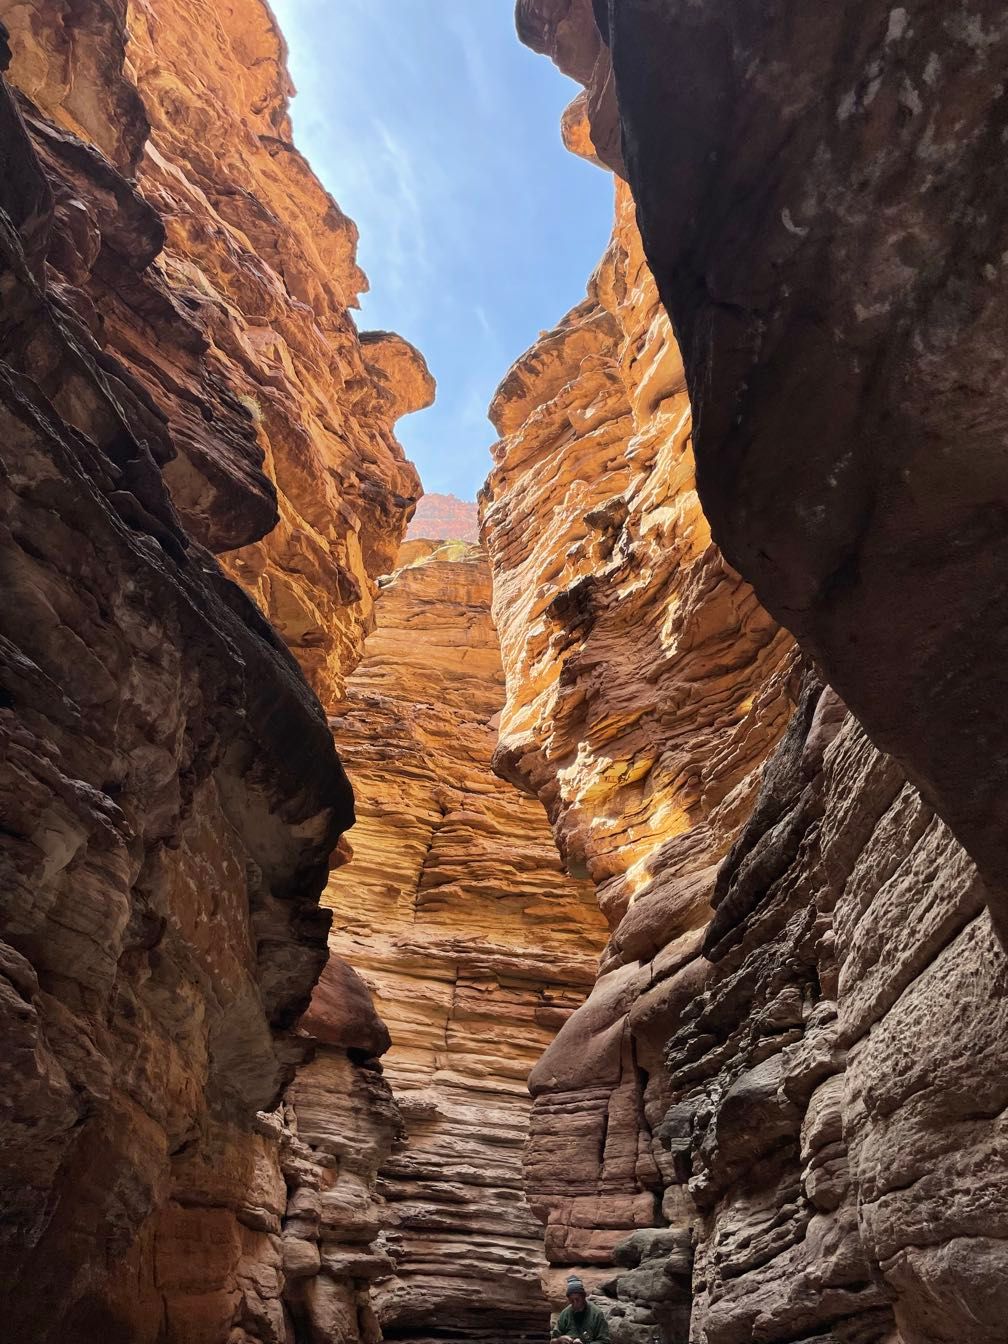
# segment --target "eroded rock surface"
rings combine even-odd
[[[192,1274],[212,1278],[229,1313],[243,1293],[243,1262],[250,1256],[269,1263],[268,1233],[278,1227],[273,1192],[256,1189],[254,1112],[273,1103],[301,1050],[289,1034],[323,962],[328,918],[317,906],[330,852],[352,817],[351,796],[322,715],[294,662],[257,610],[179,523],[157,465],[159,420],[129,375],[94,342],[73,309],[74,293],[45,269],[60,241],[53,192],[8,89],[3,92],[3,527],[4,614],[2,799],[5,829],[3,903],[4,1102],[0,1253],[6,1329],[22,1339],[92,1339],[110,1330],[132,1340],[163,1338],[201,1339],[171,1291],[193,1292]],[[198,1169],[219,1148],[243,1171],[213,1213],[218,1249],[198,1270],[191,1264],[191,1204],[212,1203]]]
[[[1008,929],[1008,848],[1004,839],[1008,770],[1008,708],[1003,694],[1008,547],[1002,515],[1008,480],[1003,449],[1008,410],[1004,349],[1008,198],[991,147],[1003,133],[1008,24],[1000,0],[959,0],[946,6],[876,0],[826,9],[783,0],[770,6],[624,0],[520,0],[524,34],[584,83],[593,139],[605,149],[620,140],[650,262],[680,339],[693,406],[700,495],[720,545],[773,613],[815,656],[881,748],[898,758],[981,866],[996,922]],[[570,51],[592,50],[593,62],[573,62]]]
[[[527,1167],[530,1199],[547,1222],[546,1251],[554,1264],[611,1265],[613,1247],[631,1231],[661,1223],[662,1180],[643,1107],[660,1082],[660,1055],[642,1054],[629,1026],[631,1009],[697,953],[719,860],[726,854],[753,802],[761,764],[789,718],[790,643],[714,548],[694,490],[689,408],[678,351],[639,246],[628,192],[620,187],[614,238],[581,304],[519,360],[502,382],[490,413],[502,436],[482,502],[484,533],[494,572],[494,606],[509,687],[495,768],[542,799],[568,868],[592,877],[612,932],[600,979],[587,1004],[568,1022],[533,1074],[533,1137]]]
[[[583,305],[514,367],[494,405],[502,438],[483,510],[509,681],[498,768],[538,788],[568,862],[587,866],[613,927],[596,988],[537,1066],[528,1180],[554,1262],[581,1262],[607,1308],[617,1344],[643,1344],[658,1335],[672,1344],[944,1344],[960,1337],[991,1344],[1003,1334],[1006,1184],[1002,1135],[1006,959],[985,904],[989,891],[955,834],[807,663],[704,660],[705,646],[680,640],[664,661],[653,658],[650,630],[675,627],[629,615],[664,603],[702,630],[717,617],[716,589],[690,584],[682,563],[669,576],[648,549],[624,484],[665,394],[622,424],[605,425],[607,342],[591,332],[598,294],[614,293],[621,332],[633,334],[634,301],[607,280],[607,258]],[[785,211],[784,234],[820,239],[815,262],[791,272],[764,240],[804,146],[821,141],[826,169],[838,140],[808,112],[816,60],[856,54],[855,25],[873,42],[873,7],[786,24],[787,4],[759,14],[739,7],[521,2],[519,31],[588,87],[564,119],[568,145],[622,172],[615,95],[623,72],[640,140],[624,114],[623,147],[645,225],[671,219],[662,292],[685,327],[688,381],[697,403],[702,498],[725,486],[711,513],[731,544],[764,546],[751,574],[760,583],[776,563],[798,584],[811,551],[843,532],[848,494],[792,526],[823,471],[816,428],[833,410],[831,368],[820,357],[833,337],[786,320],[818,292],[856,302],[858,266],[835,264],[846,226],[887,228],[872,192],[906,146],[848,135],[849,150],[876,150],[866,199],[830,233],[822,220]],[[986,653],[947,651],[959,594],[943,589],[962,552],[946,532],[933,561],[941,612],[919,624],[890,600],[909,581],[906,549],[875,543],[917,516],[884,491],[896,514],[867,511],[863,568],[804,608],[773,607],[805,639],[807,611],[821,624],[809,642],[832,668],[837,652],[819,638],[826,627],[848,642],[842,660],[868,707],[887,696],[891,723],[924,678],[902,679],[916,648],[948,660],[948,677],[977,666],[971,742],[985,710]],[[688,751],[692,733],[705,749],[694,776],[701,799],[735,759],[734,809],[689,810],[673,841],[652,846],[640,890],[602,860],[606,832],[649,812],[668,754]],[[927,31],[923,8],[891,10],[876,83],[861,87],[847,113],[862,130],[907,44]],[[643,721],[690,671],[697,715],[663,718],[648,749],[619,750],[634,704]],[[891,410],[909,386],[883,356],[851,370],[873,394],[844,407],[855,418]],[[749,752],[713,750],[702,711],[706,679],[738,711],[717,721],[729,744],[755,704],[772,730],[749,734]],[[951,723],[923,722],[921,698],[898,727],[915,726],[918,763]],[[877,482],[884,482],[907,422],[887,417]],[[696,508],[689,470],[667,487],[667,509]],[[632,383],[645,384],[655,345],[630,340]],[[615,561],[634,547],[633,586],[610,593]],[[962,61],[942,47],[950,79],[979,66],[980,47]],[[760,628],[756,605],[748,623],[726,622],[727,647]],[[790,63],[813,32],[845,40]],[[958,801],[982,820],[988,780]],[[918,208],[904,179],[890,199],[896,212]],[[926,512],[944,497],[922,478],[916,505]],[[856,465],[860,438],[840,415],[841,431]],[[585,480],[600,482],[607,501],[587,507]],[[763,134],[778,109],[786,146]],[[614,50],[616,85],[595,18]],[[1001,32],[976,20],[991,49]],[[869,246],[868,289],[881,275]],[[903,640],[894,664],[873,661]],[[604,545],[588,529],[608,518]],[[958,158],[968,175],[971,138]]]
[[[332,724],[360,797],[351,864],[334,872],[324,898],[334,915],[331,947],[361,972],[393,1039],[383,1067],[402,1115],[403,1135],[381,1169],[378,1192],[385,1202],[377,1251],[386,1258],[373,1292],[374,1309],[387,1339],[542,1339],[549,1320],[539,1280],[545,1268],[539,1226],[522,1192],[522,1151],[529,1126],[528,1070],[591,986],[604,929],[591,884],[564,876],[540,804],[496,778],[490,769],[505,681],[490,611],[490,577],[484,554],[465,542],[406,541],[379,603],[377,627]],[[315,1034],[340,1024],[328,1006],[330,971],[327,967],[304,1025]]]
[[[434,384],[419,353],[392,332],[357,333],[350,314],[367,282],[355,261],[357,229],[328,195],[292,143],[287,103],[291,90],[280,33],[267,6],[256,0],[207,6],[187,0],[117,0],[83,22],[64,0],[33,6],[2,0],[0,15],[11,26],[12,78],[30,99],[36,142],[63,184],[56,193],[57,259],[76,289],[75,309],[103,350],[128,368],[147,395],[173,503],[189,535],[226,558],[226,567],[254,597],[297,657],[324,704],[339,698],[344,674],[355,665],[373,618],[374,579],[390,567],[420,483],[392,434],[395,419],[432,401]]]
[[[457,539],[475,543],[479,541],[479,525],[478,510],[475,503],[461,500],[452,494],[447,495],[427,492],[421,497],[407,530],[407,539]]]
[[[0,928],[3,1100],[0,1122],[0,1280],[5,1336],[42,1343],[287,1344],[296,1329],[305,1259],[297,1232],[314,1218],[366,1243],[363,1195],[399,1124],[367,1038],[371,1006],[346,1000],[347,1042],[322,1046],[296,1086],[298,1118],[269,1115],[311,1043],[294,1029],[325,959],[329,914],[317,902],[353,803],[325,718],[286,642],[324,697],[336,695],[370,624],[374,577],[389,567],[418,485],[391,433],[395,417],[430,397],[431,381],[414,350],[386,332],[359,337],[347,312],[364,281],[353,261],[355,233],[290,145],[281,41],[265,5],[5,4],[1,55],[11,83],[0,88],[0,362],[3,609],[0,780],[4,838]],[[349,1270],[328,1296],[347,1339],[374,1334]],[[261,602],[283,639],[222,569],[214,551]],[[324,1075],[327,1117],[311,1112]]]
[[[671,985],[668,1006],[640,1027],[663,1049],[670,1088],[657,1130],[674,1163],[676,1188],[694,1203],[693,1338],[720,1344],[743,1340],[946,1341],[965,1337],[992,1344],[1004,1328],[995,1318],[1008,1251],[1005,1211],[1006,1172],[998,1119],[1005,1105],[1003,1047],[1006,959],[992,929],[976,870],[950,832],[830,691],[808,674],[799,710],[768,767],[755,813],[718,876],[714,915],[700,960]]]

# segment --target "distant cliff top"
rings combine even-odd
[[[459,499],[452,494],[429,493],[421,497],[406,534],[406,540],[421,538],[436,539],[456,539],[474,542],[479,542],[478,512],[476,503]]]

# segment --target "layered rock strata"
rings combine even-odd
[[[933,1344],[965,1338],[991,1344],[1003,1334],[1006,1200],[1001,1133],[1006,959],[985,905],[988,890],[954,834],[813,670],[785,651],[780,661],[703,662],[704,645],[679,637],[658,660],[650,631],[704,630],[727,608],[682,565],[662,571],[669,540],[652,550],[627,490],[640,444],[674,402],[660,394],[620,426],[606,423],[607,387],[645,385],[660,346],[634,335],[634,299],[612,248],[582,305],[513,368],[493,408],[502,438],[484,502],[484,530],[493,565],[509,692],[497,768],[539,791],[569,865],[586,865],[613,926],[594,993],[565,1025],[532,1076],[536,1098],[527,1168],[530,1197],[547,1222],[547,1252],[555,1263],[583,1263],[607,1308],[617,1343],[765,1344]],[[528,2],[518,6],[521,31],[588,86],[564,120],[570,147],[622,168],[612,68],[589,5]],[[658,812],[662,768],[692,744],[697,752],[693,788],[702,801],[728,770],[733,808],[684,808],[673,837],[655,837],[638,878],[603,848],[610,828],[637,842],[631,822]],[[631,42],[634,24],[703,26],[718,8],[611,6],[625,61],[660,86],[673,66],[661,42]],[[700,417],[718,417],[719,356],[741,359],[758,347],[723,334],[750,311],[727,304],[696,332],[711,362],[689,368]],[[738,710],[715,721],[729,744],[756,704],[770,730],[750,734],[748,752],[718,750],[703,708],[706,683]],[[745,60],[718,68],[789,97],[784,68]],[[696,508],[689,451],[679,447],[682,466],[664,501],[671,515]],[[679,732],[667,709],[649,741],[635,726],[663,708],[663,684],[673,707],[692,704]],[[766,400],[749,399],[732,433],[764,432]],[[759,481],[739,475],[738,518],[758,518]],[[727,647],[745,646],[765,615],[724,622]],[[617,343],[588,335],[608,295]],[[686,440],[685,406],[679,436],[667,419],[660,435],[666,453]],[[896,43],[912,32],[912,16],[893,10]],[[623,554],[632,560],[624,589],[609,586]],[[646,479],[651,492],[669,475],[660,455]],[[693,210],[691,229],[707,227],[688,192],[672,201]],[[706,155],[705,181],[723,170],[724,155]],[[636,1103],[614,1104],[637,1071]],[[793,465],[781,498],[807,481]],[[798,405],[813,418],[823,407],[810,393]],[[618,188],[617,238],[630,206]],[[656,293],[642,264],[637,294]],[[584,1217],[590,1192],[603,1218]],[[756,602],[718,558],[719,571]],[[636,154],[624,117],[623,149]],[[568,1171],[588,1178],[572,1191]],[[657,144],[661,118],[645,130]]]
[[[665,1227],[629,1237],[615,1252],[616,1272],[605,1286],[616,1340],[662,1339],[719,1344],[824,1340],[840,1344],[944,1344],[960,1337],[991,1344],[1001,1336],[1006,1258],[1006,1172],[999,1122],[1005,1106],[1003,1040],[1006,960],[992,928],[975,868],[951,834],[888,758],[878,753],[836,696],[808,673],[789,731],[767,765],[753,815],[717,875],[712,920],[699,947],[658,984],[635,969],[629,1023],[640,1055],[659,1062],[661,1085],[645,1093],[645,1113],[663,1175]],[[971,1045],[961,1049],[968,1016]]]
[[[375,1242],[384,1224],[384,1209],[375,1180],[401,1129],[401,1117],[377,1058],[388,1045],[388,1034],[374,1012],[367,989],[351,969],[330,956],[316,991],[309,1038],[302,1023],[302,1039],[310,1051],[310,1061],[299,1069],[277,1114],[260,1118],[278,1145],[280,1168],[284,1180],[279,1247],[283,1279],[284,1331],[276,1336],[286,1344],[374,1344],[382,1337],[372,1304],[371,1282],[388,1264]]]
[[[96,345],[72,306],[74,294],[45,271],[60,239],[52,190],[10,92],[4,88],[2,399],[5,423],[2,556],[5,594],[2,722],[4,1098],[0,1268],[6,1325],[14,1337],[37,1339],[158,1338],[174,1285],[194,1274],[190,1201],[208,1197],[204,1165],[220,1150],[244,1168],[216,1217],[218,1283],[238,1299],[246,1258],[270,1262],[269,1211],[250,1177],[258,1145],[249,1128],[257,1109],[271,1104],[301,1050],[289,1033],[323,963],[328,917],[316,908],[331,849],[352,818],[351,796],[321,713],[290,656],[257,610],[179,523],[156,462],[158,418],[130,375]],[[181,1304],[169,1303],[167,1337],[193,1339]]]
[[[257,601],[296,656],[324,704],[339,698],[344,674],[355,665],[372,619],[375,576],[389,569],[420,484],[392,434],[394,420],[433,398],[433,382],[419,353],[390,332],[357,332],[350,314],[367,282],[355,261],[357,230],[322,187],[291,141],[284,43],[268,7],[259,0],[207,6],[184,0],[115,2],[83,20],[65,0],[32,6],[0,0],[0,15],[11,27],[12,79],[31,102],[24,105],[56,191],[58,264],[75,290],[75,310],[103,351],[129,370],[145,399],[173,503],[189,535],[226,558],[227,569]]]
[[[466,543],[406,542],[380,600],[377,627],[332,724],[360,797],[351,864],[334,872],[324,899],[334,916],[331,944],[335,954],[317,989],[305,1027],[316,1035],[339,1032],[344,958],[359,970],[392,1037],[383,1067],[402,1116],[403,1132],[381,1169],[377,1192],[384,1202],[372,1304],[387,1339],[541,1339],[548,1324],[540,1227],[522,1193],[522,1152],[528,1128],[530,1067],[591,986],[604,929],[591,884],[564,876],[540,804],[494,777],[491,767],[504,679],[490,608],[490,576],[483,552]]]
[[[1008,928],[1008,846],[1004,845],[1008,723],[1003,682],[1008,545],[1003,519],[1008,381],[1003,353],[1007,309],[1002,275],[1008,248],[1008,198],[991,147],[1003,135],[1008,26],[999,0],[933,5],[870,0],[838,9],[809,8],[788,0],[766,7],[617,0],[521,0],[518,17],[524,36],[584,83],[593,139],[608,164],[623,168],[634,190],[647,255],[679,335],[693,404],[700,493],[720,545],[772,611],[815,656],[881,748],[897,756],[979,864],[1001,932]]]
[[[642,1051],[628,1024],[634,1003],[697,953],[718,866],[752,807],[760,766],[790,717],[791,645],[714,548],[694,490],[688,399],[677,349],[641,251],[628,191],[619,188],[615,235],[583,302],[511,369],[498,390],[490,415],[502,436],[482,499],[484,534],[494,573],[494,606],[509,687],[494,766],[544,802],[568,869],[591,876],[612,934],[593,996],[564,1028],[533,1074],[534,1109],[527,1175],[530,1201],[547,1222],[546,1249],[553,1264],[609,1265],[615,1245],[635,1229],[661,1223],[662,1161],[644,1112],[662,1085],[660,1058]]]
[[[0,195],[3,614],[0,777],[4,878],[1,906],[4,1103],[0,1124],[0,1279],[6,1332],[17,1339],[207,1344],[289,1341],[299,1328],[299,1221],[312,1219],[312,1195],[352,1241],[361,1234],[353,1192],[369,1183],[398,1121],[366,1048],[370,1007],[349,999],[348,1043],[319,1054],[295,1087],[303,1099],[326,1077],[326,1123],[302,1100],[300,1130],[267,1115],[311,1045],[294,1027],[325,959],[329,917],[317,901],[353,803],[323,715],[285,641],[322,695],[335,698],[369,628],[375,576],[389,566],[418,486],[391,433],[395,417],[431,395],[420,357],[395,336],[357,334],[347,311],[364,282],[353,261],[355,233],[290,145],[281,39],[265,5],[28,5],[0,2],[4,29]],[[348,1273],[342,1288],[348,1339],[372,1328]],[[284,639],[223,571],[213,551],[260,601]]]
[[[993,930],[976,869],[946,827],[831,692],[810,675],[785,740],[768,764],[754,813],[718,877],[713,918],[700,957],[669,980],[659,1001],[631,1012],[632,1027],[663,1053],[669,1088],[651,1118],[674,1167],[673,1188],[689,1212],[695,1256],[690,1292],[687,1238],[663,1264],[664,1248],[615,1286],[620,1298],[682,1304],[681,1337],[717,1343],[806,1339],[921,1344],[965,1338],[991,1344],[1003,1334],[1004,1274],[1008,1263],[1006,1169],[999,1121],[1008,1100],[1003,1079],[1006,958]]]
[[[462,540],[475,543],[479,541],[479,521],[477,505],[473,502],[460,500],[452,494],[442,494],[427,492],[421,498],[409,524],[406,535],[410,540],[430,538]]]

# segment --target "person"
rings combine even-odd
[[[609,1332],[606,1318],[597,1307],[587,1302],[585,1287],[581,1279],[575,1275],[567,1278],[566,1293],[568,1304],[560,1313],[551,1333],[551,1339],[561,1344],[608,1344]]]

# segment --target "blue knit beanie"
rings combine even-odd
[[[569,1295],[573,1293],[585,1293],[585,1288],[582,1280],[576,1276],[568,1276],[566,1283],[566,1293]]]

